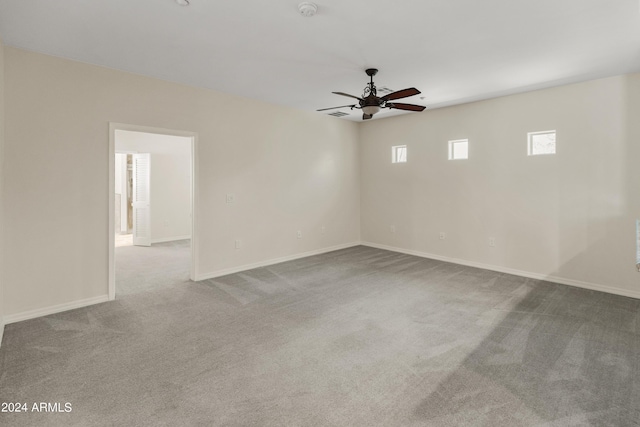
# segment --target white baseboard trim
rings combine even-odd
[[[351,243],[343,244],[306,252],[287,256],[239,266],[198,275],[196,277],[196,281],[205,280],[223,276],[257,268],[294,260],[302,258],[348,248],[358,246],[362,243],[358,242],[353,242]]]
[[[4,325],[3,321],[0,321],[0,347],[2,346],[2,342],[4,330]]]
[[[101,296],[80,300],[33,310],[26,311],[4,316],[3,319],[5,325],[31,319],[49,315],[61,312],[84,307],[109,301],[108,294],[106,294]]]
[[[473,267],[539,280],[540,280],[597,291],[638,299],[640,299],[640,291],[634,291],[616,287],[555,276],[525,271],[465,260],[418,251],[369,242],[361,242],[361,245],[376,248],[421,257]]]
[[[640,292],[589,282],[580,281],[556,276],[530,272],[449,257],[418,251],[369,242],[353,242],[292,255],[226,269],[196,276],[197,281],[214,278],[271,265],[361,245],[426,258],[515,275],[532,279],[541,280],[633,298],[640,299]],[[18,313],[4,316],[2,320],[5,325],[70,310],[110,301],[107,293],[105,295],[100,296]],[[0,321],[0,344],[1,346],[4,327]]]
[[[182,236],[178,236],[170,237],[163,238],[151,239],[151,244],[161,243],[173,241],[191,239],[191,235],[186,235]]]

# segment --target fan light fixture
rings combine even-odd
[[[380,106],[374,106],[366,106],[362,107],[362,110],[364,114],[371,115],[371,116],[380,111]]]
[[[341,92],[333,92],[331,93],[359,100],[357,104],[321,109],[316,111],[323,111],[341,108],[361,109],[363,113],[363,120],[369,120],[383,108],[411,111],[419,112],[425,110],[425,106],[410,104],[394,102],[395,100],[420,94],[421,92],[413,87],[390,93],[380,97],[377,96],[377,90],[372,78],[377,74],[378,70],[373,68],[365,69],[366,74],[370,77],[370,81],[364,89],[362,97],[360,97]]]

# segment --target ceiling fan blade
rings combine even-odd
[[[372,115],[368,115],[370,114],[363,113],[363,120],[367,120],[372,118],[374,116]]]
[[[427,107],[418,105],[401,103],[391,103],[387,104],[388,109],[389,108],[403,110],[421,112]]]
[[[316,110],[317,111],[324,111],[334,109],[344,108],[348,107],[352,108],[356,106],[354,105],[344,105],[346,106],[342,106],[327,108]]]
[[[415,88],[409,88],[391,93],[380,98],[385,101],[403,98],[416,95],[421,93],[420,91]]]
[[[341,92],[333,92],[331,93],[336,94],[353,98],[357,99],[361,101],[363,100],[359,97],[352,95]]]

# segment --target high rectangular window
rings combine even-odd
[[[392,149],[392,163],[402,163],[407,162],[407,148],[406,144],[401,146],[393,146]]]
[[[535,155],[556,154],[556,133],[555,129],[550,131],[534,132],[528,133],[528,155]]]
[[[464,139],[458,140],[449,141],[449,160],[468,159],[468,139]]]

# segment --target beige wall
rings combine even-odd
[[[533,275],[555,278],[640,296],[639,274],[634,271],[635,255],[634,221],[640,210],[638,159],[640,152],[640,74],[622,76],[371,122],[361,125],[328,117],[6,47],[4,53],[6,119],[3,205],[4,221],[4,264],[0,284],[5,284],[4,316],[14,316],[107,295],[108,215],[108,122],[114,122],[198,132],[199,234],[197,273],[202,276],[249,264],[359,241],[364,241],[428,255]],[[558,154],[533,158],[526,155],[526,132],[553,129],[558,131]],[[470,160],[447,161],[447,140],[470,138]],[[391,145],[408,144],[409,162],[403,165],[390,165]],[[236,195],[234,204],[224,203],[227,192]],[[234,250],[234,239],[242,239],[243,249]],[[488,237],[496,237],[496,248],[488,247]],[[303,230],[304,239],[296,239],[296,230]],[[439,231],[446,232],[446,240],[438,240]],[[64,229],[58,224],[75,224]]]
[[[5,48],[6,112],[5,214],[6,233],[5,312],[7,316],[107,295],[108,243],[108,122],[115,122],[196,132],[198,136],[199,229],[198,244],[200,276],[256,262],[359,241],[359,168],[357,124],[197,88],[190,87],[11,48]],[[225,193],[235,193],[236,204],[225,204]],[[234,250],[234,239],[243,239],[243,249]],[[296,230],[303,230],[304,239],[296,239]],[[65,229],[58,225],[74,224]],[[326,235],[319,231],[326,226]]]
[[[0,39],[0,344],[1,346],[4,327],[3,317],[4,313],[4,290],[5,276],[3,260],[3,243],[4,239],[3,232],[4,227],[3,210],[4,202],[3,187],[4,165],[5,126],[4,101],[4,45]]]
[[[121,150],[129,152],[150,153],[151,157],[151,196],[150,201],[151,215],[151,241],[154,242],[188,238],[191,234],[191,138],[120,130],[115,131],[115,145],[116,151]]]
[[[635,218],[640,215],[639,167],[640,151],[640,74],[633,74],[522,94],[372,122],[362,127],[360,144],[361,164],[361,221],[363,241],[509,270],[609,287],[614,291],[640,296],[640,276],[635,270]],[[557,155],[527,157],[527,132],[557,129]],[[469,138],[469,160],[447,161],[447,141]],[[408,164],[391,164],[391,145],[408,145]],[[488,237],[496,237],[496,247],[488,247]],[[439,232],[446,232],[446,240],[439,240]],[[396,233],[390,233],[390,225],[396,225]]]

